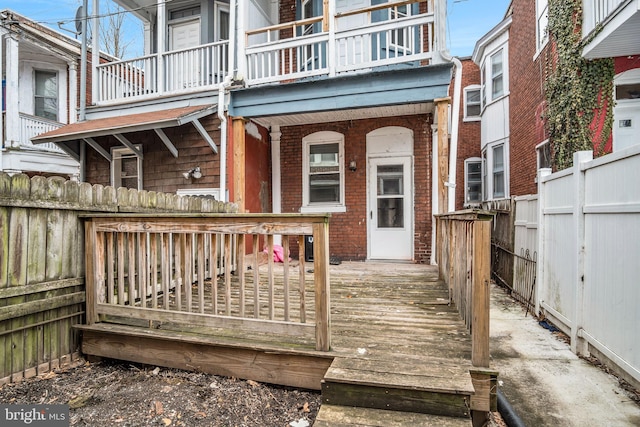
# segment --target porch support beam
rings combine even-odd
[[[176,159],[178,156],[178,151],[177,149],[161,128],[155,128],[154,130],[155,132],[167,148]]]
[[[448,209],[448,189],[446,185],[449,175],[449,145],[448,122],[448,111],[451,100],[449,97],[443,98],[435,99],[437,120],[437,136],[438,158],[438,179],[437,183],[438,197],[438,213],[446,213]]]
[[[192,122],[194,126],[199,133],[202,137],[210,146],[215,154],[218,154],[218,150],[216,144],[199,121],[200,120],[194,119]]]
[[[131,150],[132,150],[133,154],[140,159],[143,159],[143,155],[135,146],[135,145],[130,142],[124,135],[120,134],[114,134],[113,136],[124,145]]]
[[[109,152],[108,152],[101,146],[92,138],[91,137],[83,138],[83,140],[107,160],[110,162],[112,161],[112,157]]]
[[[245,125],[245,121],[243,117],[233,117],[232,122],[233,152],[233,175],[234,201],[238,206],[238,212],[242,213],[245,209],[245,160],[246,156]]]
[[[80,162],[80,155],[67,146],[65,143],[57,143],[59,144],[55,144],[68,155],[75,160],[79,162]]]

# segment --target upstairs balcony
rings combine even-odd
[[[332,77],[349,73],[363,72],[385,66],[410,67],[429,65],[438,57],[433,55],[444,46],[445,0],[403,0],[371,5],[369,0],[342,1],[338,0],[307,0],[300,2],[292,0],[281,0],[264,5],[251,1],[238,4],[238,12],[248,19],[236,19],[238,26],[235,42],[229,43],[226,29],[217,42],[205,43],[178,40],[176,27],[183,21],[179,19],[166,21],[157,17],[157,33],[149,36],[158,43],[158,52],[141,57],[101,64],[95,68],[94,85],[94,103],[100,106],[142,101],[165,96],[184,95],[206,91],[215,91],[231,71],[237,71],[247,86],[283,82],[304,78]],[[212,28],[231,28],[220,24],[228,21],[228,17],[218,17],[214,20],[203,13],[194,34],[212,32]],[[276,22],[284,16],[296,16],[295,21]],[[170,34],[167,50],[159,42],[166,39],[166,34]],[[171,17],[178,13],[178,9],[167,9],[166,15]],[[159,2],[155,13],[159,16],[165,3]],[[292,13],[281,12],[291,9]]]
[[[142,101],[162,96],[186,94],[208,90],[216,90],[219,84],[223,82],[229,70],[228,57],[228,40],[200,45],[186,49],[182,49],[148,55],[142,57],[102,64],[96,67],[97,77],[97,105],[105,105],[133,101]]]
[[[397,1],[354,9],[339,9],[336,0],[329,0],[322,3],[321,15],[245,31],[244,50],[239,68],[249,86],[254,85],[290,81],[295,79],[326,76],[332,77],[348,73],[361,72],[384,66],[418,66],[432,63],[438,40],[445,40],[437,34],[444,29],[444,18],[439,19],[436,15],[444,12],[444,7],[438,7],[440,0],[416,1]]]
[[[585,40],[591,39],[586,45],[583,51],[583,56],[588,59],[627,56],[640,54],[640,15],[640,0],[583,0],[583,18],[582,35]]]

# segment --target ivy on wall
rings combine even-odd
[[[594,150],[595,155],[602,154],[606,143],[612,133],[614,99],[613,94],[614,62],[612,58],[589,60],[582,57],[582,50],[587,41],[582,41],[581,25],[582,19],[582,0],[549,0],[548,7],[549,14],[548,29],[552,43],[552,54],[545,86],[547,105],[547,123],[550,139],[552,143],[554,167],[559,170],[572,166],[574,152],[584,150]],[[601,132],[597,133],[592,124],[596,115],[603,114]]]

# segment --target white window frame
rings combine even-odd
[[[302,141],[302,162],[303,166],[302,175],[302,205],[300,209],[300,213],[346,212],[345,197],[345,179],[344,144],[344,135],[340,133],[331,131],[321,131],[305,136]],[[337,144],[339,145],[338,154],[340,197],[339,202],[318,202],[310,203],[309,179],[310,171],[309,156],[310,158],[310,147],[316,145]]]
[[[215,24],[216,28],[215,33],[215,40],[216,42],[220,41],[227,40],[222,38],[221,33],[221,28],[222,16],[221,18],[222,13],[226,13],[229,20],[227,24],[229,33],[231,31],[230,12],[229,5],[225,3],[215,2],[215,20],[216,18]]]
[[[508,140],[500,140],[487,146],[482,152],[483,164],[483,200],[498,200],[510,197],[509,178],[509,151]],[[502,170],[496,171],[495,168],[494,151],[501,146],[503,147],[503,166]],[[496,195],[496,191],[494,183],[495,173],[503,173],[503,182],[504,194],[500,195]]]
[[[534,55],[534,59],[537,57],[548,42],[549,38],[548,33],[548,0],[536,0],[536,54]]]
[[[478,121],[481,119],[482,109],[482,89],[480,85],[471,85],[464,88],[463,93],[464,102],[463,121]],[[468,93],[473,91],[477,91],[479,98],[477,102],[470,103]],[[479,113],[476,115],[469,115],[468,110],[469,106],[476,106],[476,104],[479,108]]]
[[[60,84],[59,73],[54,70],[38,69],[34,69],[33,80],[33,106],[34,116],[40,117],[49,120],[59,121],[60,113]],[[46,117],[43,115],[37,115],[37,99],[52,99],[52,97],[37,93],[37,82],[39,74],[45,74],[54,76],[56,82],[55,111],[55,118],[50,117]]]
[[[137,163],[137,190],[143,190],[143,166],[142,157],[135,154],[129,147],[122,147],[111,147],[111,154],[112,158],[111,167],[111,185],[115,188],[122,187],[122,177],[121,173],[122,169],[121,162],[122,158],[136,157]],[[138,144],[134,147],[140,152],[142,152],[142,144]]]
[[[491,101],[494,101],[504,96],[505,94],[505,63],[504,50],[500,49],[493,54],[489,56],[489,74],[491,77]],[[500,57],[500,70],[494,74],[494,59]],[[496,94],[494,92],[496,84],[495,85],[496,81],[500,81],[502,85],[502,89],[500,93]]]
[[[550,147],[551,149],[550,139],[546,139],[535,147],[536,148],[537,170],[539,170],[542,168],[551,168],[552,166],[551,162],[552,162]],[[548,164],[544,164],[542,159],[544,155],[547,150],[549,155]]]
[[[465,159],[464,164],[464,206],[466,207],[479,205],[483,200],[483,175],[482,171],[483,167],[483,163],[482,158],[476,157]],[[469,178],[469,165],[473,163],[480,163],[480,176],[478,180],[473,180],[480,185],[479,199],[471,201],[469,195],[469,185],[471,181]]]

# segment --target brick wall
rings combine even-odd
[[[367,207],[366,134],[376,129],[388,126],[401,126],[411,129],[414,134],[414,190],[415,224],[414,253],[416,262],[428,263],[431,251],[431,117],[426,115],[383,118],[286,127],[281,128],[282,135],[281,140],[282,208],[283,213],[299,212],[302,202],[302,139],[307,135],[321,131],[335,131],[343,134],[345,138],[345,192],[347,213],[333,213],[330,222],[330,255],[339,257],[344,260],[364,260],[367,256]],[[354,172],[348,169],[348,163],[355,159],[358,169]],[[292,255],[297,256],[296,244],[292,241]]]
[[[512,22],[509,35],[509,80],[510,102],[510,194],[513,196],[537,193],[537,185],[535,181],[537,171],[536,146],[547,138],[542,117],[544,110],[543,88],[547,66],[548,55],[547,48],[534,60],[534,56],[536,52],[536,19],[535,2],[527,0],[516,0],[512,1],[513,11]]]
[[[192,124],[186,124],[179,127],[164,129],[168,137],[174,144],[178,151],[179,155],[176,159],[153,131],[138,132],[124,135],[134,144],[142,144],[143,158],[143,190],[173,193],[178,189],[197,188],[219,188],[219,182],[220,158],[203,139]],[[108,161],[94,150],[88,146],[87,151],[86,181],[95,184],[110,185],[110,165]],[[220,121],[216,116],[211,115],[199,120],[217,145],[220,143]],[[96,138],[100,145],[108,151],[113,147],[123,147],[114,137]],[[186,180],[182,174],[192,168],[200,165],[202,178],[198,180]]]
[[[469,58],[461,59],[463,67],[461,94],[459,117],[458,143],[457,147],[456,200],[455,206],[456,210],[463,209],[465,190],[465,178],[464,161],[468,158],[481,156],[481,130],[480,121],[464,121],[464,88],[471,85],[480,85],[480,71],[478,66]],[[450,87],[450,96],[453,97],[453,93],[455,77]]]

